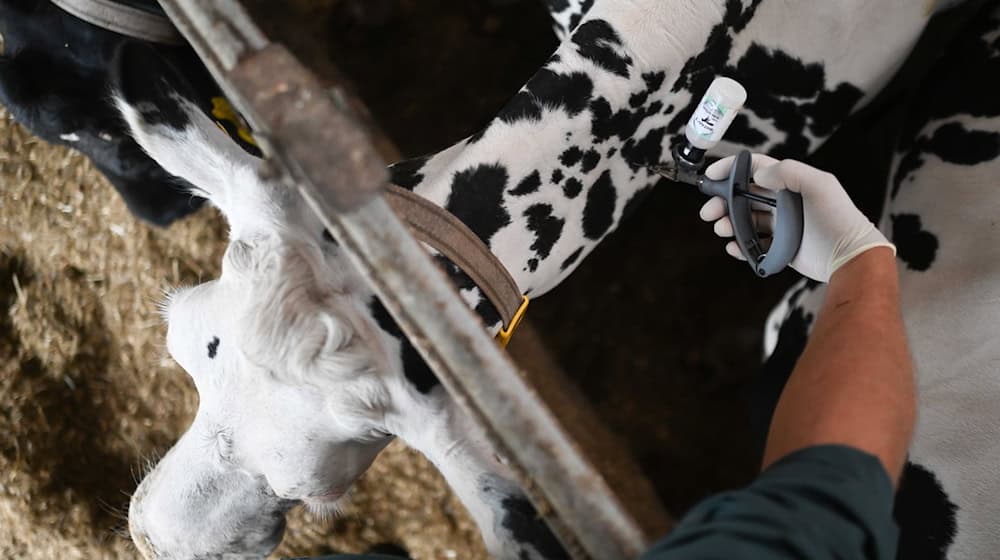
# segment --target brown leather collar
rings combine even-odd
[[[416,239],[432,247],[461,269],[476,285],[499,313],[503,324],[497,335],[498,342],[505,348],[526,311],[529,300],[521,291],[504,266],[480,238],[456,217],[445,209],[414,193],[397,185],[389,184],[385,192],[386,199],[392,209],[409,228]],[[256,146],[249,131],[244,130],[236,113],[224,98],[213,98],[213,117],[221,128],[238,142],[237,137]],[[239,134],[225,126],[224,121],[233,121]]]
[[[505,346],[524,313],[529,299],[521,293],[516,283],[503,265],[478,236],[450,212],[410,191],[390,184],[386,194],[386,199],[395,212],[409,227],[417,239],[429,245],[449,259],[471,278],[500,314],[504,326],[498,335],[500,342]]]

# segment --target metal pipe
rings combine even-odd
[[[624,559],[638,555],[655,535],[646,534],[597,469],[583,455],[549,409],[483,327],[481,323],[379,195],[388,180],[384,164],[375,151],[360,119],[351,118],[352,108],[361,104],[344,88],[327,89],[282,46],[268,42],[236,0],[160,0],[164,8],[197,51],[236,106],[248,117],[268,157],[266,169],[276,178],[298,189],[356,266],[452,396],[486,432],[494,445],[512,461],[511,465],[538,509],[575,558]]]

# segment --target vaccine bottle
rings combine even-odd
[[[743,86],[733,79],[725,77],[718,77],[713,81],[697,106],[685,128],[686,145],[679,154],[691,163],[697,163],[701,161],[706,151],[716,145],[721,139],[746,100],[747,94]]]

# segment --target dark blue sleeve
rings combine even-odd
[[[894,560],[899,532],[892,517],[893,490],[890,478],[877,458],[854,448],[836,445],[823,445],[796,451],[773,464],[746,488],[717,495],[702,501],[683,517],[672,532],[643,555],[640,560],[748,559],[763,560],[805,559],[812,560]]]

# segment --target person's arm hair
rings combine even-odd
[[[765,468],[779,459],[799,449],[822,444],[842,444],[862,450],[879,458],[896,485],[904,464],[914,425],[916,404],[912,365],[899,308],[898,278],[892,249],[880,247],[866,251],[840,267],[831,277],[826,297],[807,345],[781,395],[770,426],[763,462]]]

